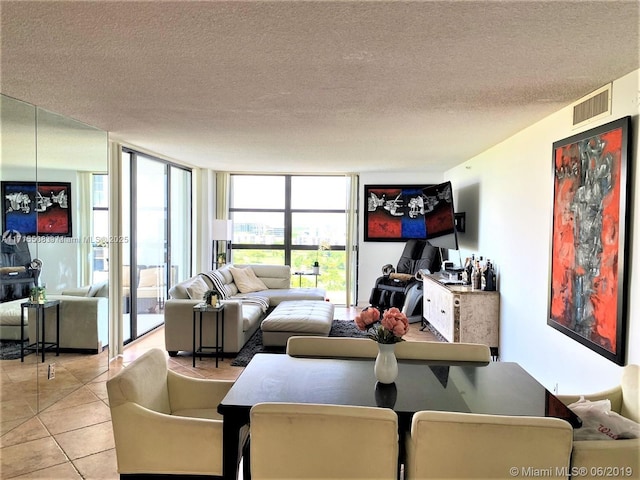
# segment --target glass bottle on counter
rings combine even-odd
[[[483,290],[488,291],[495,291],[497,286],[496,283],[496,274],[494,269],[489,259],[487,259],[487,265],[483,274]]]
[[[473,269],[471,277],[471,285],[472,289],[479,290],[480,290],[481,286],[481,275],[479,261],[476,260],[476,261],[473,266]]]

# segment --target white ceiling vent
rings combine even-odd
[[[573,111],[573,118],[572,127],[576,128],[600,118],[605,117],[611,114],[611,94],[612,84],[610,83],[586,96],[581,99],[572,105]]]

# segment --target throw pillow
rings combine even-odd
[[[161,268],[154,267],[148,268],[140,270],[140,275],[138,287],[154,287],[159,286],[164,284],[163,272]]]
[[[239,268],[230,267],[229,269],[233,275],[234,281],[240,293],[247,293],[267,290],[268,288],[256,275],[251,267]]]
[[[185,288],[190,299],[203,300],[204,294],[210,289],[206,283],[200,276],[195,276],[185,287]]]

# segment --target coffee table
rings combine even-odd
[[[223,475],[225,479],[236,479],[239,461],[237,449],[240,428],[248,423],[250,410],[253,405],[264,402],[316,403],[391,408],[397,413],[401,435],[409,429],[413,414],[422,410],[432,410],[506,415],[551,416],[564,419],[577,429],[582,421],[558,399],[516,363],[506,362],[477,363],[467,362],[435,362],[398,360],[399,373],[395,385],[384,387],[376,383],[373,359],[298,358],[280,354],[256,354],[217,408],[223,419]]]

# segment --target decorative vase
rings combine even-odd
[[[209,302],[210,306],[215,307],[216,307],[218,303],[218,299],[217,295],[211,295],[209,299]]]
[[[376,378],[380,383],[387,384],[393,384],[398,374],[398,369],[397,360],[395,354],[395,344],[386,344],[378,343],[378,348],[379,350],[375,362],[374,370]]]

